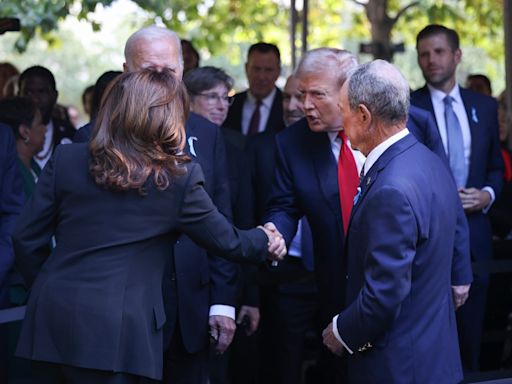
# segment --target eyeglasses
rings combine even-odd
[[[205,98],[208,104],[213,105],[220,101],[221,102],[228,105],[228,106],[232,105],[233,101],[234,101],[234,97],[230,96],[222,96],[218,94],[214,93],[198,93],[197,96],[201,96]]]

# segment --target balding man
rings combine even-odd
[[[345,286],[343,278],[346,274],[343,254],[344,242],[354,198],[359,180],[359,173],[365,158],[359,151],[354,151],[350,146],[350,140],[343,132],[343,115],[339,108],[339,93],[349,70],[357,66],[357,59],[348,51],[330,48],[319,48],[306,53],[299,64],[295,74],[298,78],[306,118],[294,124],[276,137],[276,168],[272,194],[264,220],[274,223],[289,244],[296,230],[299,217],[307,216],[313,235],[315,273],[320,294],[320,319],[326,323],[344,307]],[[453,273],[453,285],[463,285],[471,282],[468,232],[461,205],[459,208],[458,235],[454,254]],[[413,132],[429,143],[440,156],[445,156],[439,148],[439,138],[434,126],[427,125],[432,120],[427,113],[416,108],[411,113],[407,122]],[[334,367],[342,366],[331,357],[325,357],[323,361],[327,367],[323,371],[327,376],[322,382],[342,382],[343,373],[339,368],[335,375]],[[463,302],[468,290],[456,296],[458,303]]]
[[[386,61],[379,60],[359,66],[350,76],[342,87],[340,102],[346,131],[352,145],[366,156],[360,188],[355,200],[347,236],[346,306],[324,331],[324,342],[329,349],[337,354],[348,353],[348,365],[349,383],[456,383],[462,379],[453,301],[450,293],[452,256],[459,201],[454,180],[445,164],[410,134],[406,127],[409,103],[409,85],[397,69]]]
[[[155,314],[157,323],[161,325],[161,319],[165,321],[164,346],[167,350],[164,363],[164,383],[206,383],[208,375],[208,327],[218,349],[221,354],[230,344],[235,330],[236,266],[213,255],[208,255],[205,250],[193,243],[188,237],[182,236],[177,243],[165,273],[163,286],[166,314]],[[216,125],[191,112],[186,124],[188,155],[202,166],[205,178],[205,188],[219,210],[226,216],[231,217],[230,197],[223,139],[219,129]],[[180,38],[173,32],[164,28],[153,26],[136,31],[126,42],[124,71],[135,71],[145,68],[170,68],[180,80],[184,72]]]

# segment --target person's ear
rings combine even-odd
[[[359,104],[357,108],[358,108],[358,116],[360,124],[367,127],[371,125],[372,117],[371,113],[367,107],[363,104]]]
[[[18,132],[21,139],[27,144],[30,138],[30,127],[25,124],[22,123],[18,128]]]

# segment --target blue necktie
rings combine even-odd
[[[452,104],[453,100],[452,96],[447,96],[443,99],[445,107],[445,118],[448,147],[448,153],[449,163],[456,183],[458,188],[465,186],[467,178],[467,170],[465,164],[464,151],[464,147],[461,128],[458,120],[453,110]]]

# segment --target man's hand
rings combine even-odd
[[[452,293],[455,307],[455,311],[465,303],[469,296],[469,292],[471,285],[472,284],[467,284],[469,285],[452,286]]]
[[[281,234],[277,229],[273,223],[269,222],[262,226],[257,227],[261,229],[267,234],[269,240],[268,247],[269,259],[273,261],[282,261],[287,252],[286,244]]]
[[[252,335],[257,329],[259,325],[260,317],[260,312],[258,307],[242,305],[238,314],[237,321],[237,325],[243,324],[241,323],[244,322],[244,318],[247,319],[247,325],[244,330],[248,336]]]
[[[323,344],[333,353],[336,355],[341,357],[344,351],[344,348],[342,344],[336,337],[332,329],[333,325],[332,323],[329,323],[322,333],[323,340]]]
[[[229,317],[225,316],[218,315],[214,315],[209,317],[210,334],[213,339],[216,340],[216,351],[220,354],[224,353],[231,343],[233,339],[235,333],[236,327],[235,321]]]
[[[480,211],[486,207],[491,201],[491,194],[487,191],[474,188],[460,188],[459,191],[459,196],[461,200],[465,212],[470,213]]]

